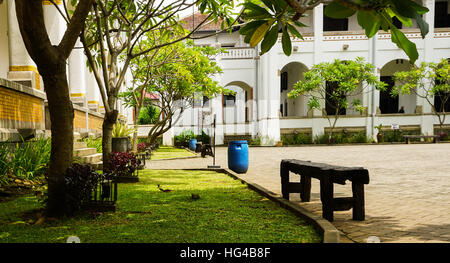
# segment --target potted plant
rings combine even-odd
[[[138,159],[137,159],[135,154],[131,153],[121,152],[112,152],[109,161],[109,166],[110,171],[109,172],[115,174],[115,181],[119,183],[126,182],[139,182],[137,170],[139,165]]]
[[[383,142],[382,124],[380,124],[374,127],[376,128],[378,132],[377,133],[377,141],[378,143]]]
[[[112,152],[127,152],[131,149],[130,140],[130,136],[133,134],[134,130],[133,128],[129,128],[126,124],[119,123],[115,123],[113,128],[112,135]]]

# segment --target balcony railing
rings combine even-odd
[[[255,56],[255,50],[254,48],[246,47],[236,47],[234,48],[226,48],[227,53],[222,53],[221,56],[222,59],[253,59]]]

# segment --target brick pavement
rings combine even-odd
[[[341,146],[269,147],[251,147],[249,151],[249,170],[243,177],[247,180],[258,184],[276,193],[281,194],[281,185],[279,172],[280,160],[285,159],[299,159],[345,166],[361,166],[369,170],[370,182],[365,188],[366,198],[366,221],[351,221],[351,211],[334,211],[335,219],[332,224],[343,233],[341,240],[345,242],[365,242],[369,236],[378,236],[382,242],[404,242],[408,243],[437,242],[450,242],[450,144],[442,143],[438,144],[359,145]],[[155,169],[167,169],[172,167],[183,168],[204,168],[212,163],[212,157],[204,158],[164,161],[151,161],[148,168]],[[291,194],[291,199],[315,214],[321,215],[321,207],[319,191],[319,181],[312,179],[311,203],[301,203],[297,194]],[[227,147],[218,147],[216,163],[227,169]],[[335,185],[335,197],[344,196],[351,196],[351,185]],[[299,176],[292,175],[293,179]]]

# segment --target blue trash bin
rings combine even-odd
[[[193,151],[195,151],[197,142],[197,139],[191,139],[189,142],[189,149]]]
[[[238,141],[233,141],[229,142],[228,149],[228,168],[237,173],[246,173],[248,169],[249,164],[248,145],[246,140],[242,140]]]

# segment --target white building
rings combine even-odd
[[[28,54],[21,36],[16,16],[14,0],[5,0],[0,2],[0,141],[19,139],[18,134],[25,130],[41,131],[50,129],[49,117],[46,108],[46,96],[44,92],[43,82],[35,64]],[[67,72],[70,94],[74,107],[74,131],[81,133],[101,133],[104,109],[98,86],[93,74],[88,70],[82,45],[78,40],[67,62]],[[51,41],[55,44],[59,43],[66,29],[66,23],[50,1],[43,1],[43,8],[46,28]],[[119,100],[117,104],[120,119],[132,123],[133,115],[131,109],[126,109]],[[131,80],[131,74],[127,74],[125,84]],[[62,5],[64,1],[55,1],[58,5]]]
[[[272,144],[280,140],[282,134],[305,133],[314,136],[323,134],[329,125],[325,115],[326,109],[320,110],[308,111],[306,98],[301,96],[294,100],[287,98],[287,93],[291,90],[294,83],[303,78],[303,73],[309,70],[315,64],[336,59],[347,60],[363,57],[376,67],[376,73],[384,82],[390,82],[393,72],[407,70],[409,62],[406,54],[391,42],[391,34],[381,31],[372,39],[368,39],[357,22],[356,15],[346,19],[335,20],[324,17],[322,3],[300,21],[310,27],[300,29],[305,40],[292,39],[293,51],[290,57],[284,55],[280,41],[267,53],[260,57],[258,47],[252,48],[243,42],[243,37],[236,31],[232,33],[221,33],[216,36],[195,40],[196,45],[220,46],[229,52],[215,58],[224,71],[217,79],[221,85],[236,92],[236,97],[220,95],[204,104],[200,103],[184,113],[181,120],[176,124],[171,132],[165,135],[165,142],[170,144],[170,138],[185,130],[192,130],[196,133],[201,133],[202,127],[207,133],[213,134],[207,127],[215,114],[217,122],[216,135],[216,143],[220,144],[233,139],[248,139],[259,135],[265,144]],[[363,131],[370,137],[376,135],[375,126],[381,124],[387,128],[394,124],[398,124],[401,130],[419,132],[425,134],[433,134],[439,123],[430,106],[425,100],[414,95],[402,95],[392,99],[387,93],[372,89],[359,98],[367,110],[362,114],[347,108],[346,114],[340,117],[336,126],[338,130]],[[409,28],[401,28],[407,37],[416,44],[419,54],[417,64],[423,61],[430,62],[438,62],[443,58],[450,58],[450,5],[448,0],[423,0],[422,4],[431,10],[423,17],[429,25],[429,32],[423,40],[416,24]],[[208,23],[196,36],[210,34],[220,28]],[[188,28],[201,21],[201,14],[184,18]],[[397,113],[401,106],[405,108],[405,113]],[[450,118],[446,118],[446,126],[450,129]]]
[[[367,39],[358,24],[355,16],[341,20],[332,20],[323,16],[323,5],[319,5],[300,21],[309,26],[301,29],[305,40],[293,39],[293,51],[291,57],[284,56],[280,41],[267,53],[260,57],[258,48],[248,48],[239,32],[221,33],[211,37],[195,40],[195,45],[207,45],[225,48],[229,51],[215,58],[224,73],[216,77],[221,85],[236,92],[236,96],[218,96],[207,101],[199,101],[192,109],[186,110],[181,119],[164,137],[164,143],[171,144],[174,135],[188,129],[200,134],[202,129],[211,135],[210,123],[215,115],[217,120],[216,143],[221,144],[232,139],[260,136],[266,144],[272,144],[280,140],[281,135],[299,132],[314,135],[323,134],[329,125],[321,110],[308,111],[304,96],[291,101],[286,96],[295,82],[302,79],[304,73],[315,64],[336,59],[353,59],[360,56],[375,65],[380,79],[388,81],[395,71],[406,69],[408,64],[406,54],[391,42],[390,34],[381,31],[372,39]],[[14,0],[3,0],[0,4],[0,141],[17,138],[22,129],[41,131],[49,128],[43,83],[36,66],[28,54],[23,43],[16,18]],[[369,136],[375,135],[374,126],[382,124],[388,127],[392,124],[398,124],[402,130],[415,130],[425,134],[433,134],[438,122],[427,102],[423,99],[410,95],[394,99],[374,89],[360,98],[367,110],[362,115],[349,109],[337,122],[337,128],[352,131],[364,131]],[[68,80],[75,111],[74,128],[76,132],[101,132],[103,103],[95,79],[86,66],[86,60],[80,43],[77,43],[68,61]],[[431,10],[423,17],[429,25],[429,32],[423,40],[416,25],[401,30],[417,45],[419,61],[437,62],[442,58],[450,58],[450,6],[447,0],[423,0],[423,5]],[[50,1],[43,1],[46,28],[53,43],[58,43],[65,30],[65,23]],[[131,124],[133,116],[131,109],[126,109],[118,102],[121,118]],[[218,28],[213,24],[206,24],[195,36],[200,36],[216,32]],[[201,14],[199,18],[186,17],[187,26],[200,22]],[[397,110],[403,105],[406,114],[398,114]],[[450,117],[445,124],[450,128]],[[132,80],[129,73],[126,80]],[[60,4],[64,1],[55,1]]]

